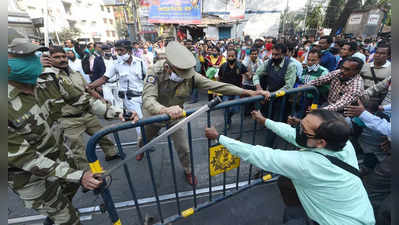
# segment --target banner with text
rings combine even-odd
[[[149,17],[149,23],[162,23],[185,24],[201,24],[201,10],[202,0],[150,0]]]

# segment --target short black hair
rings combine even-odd
[[[339,49],[336,47],[332,47],[331,49],[330,47],[330,52],[334,55],[340,54],[339,53]]]
[[[273,45],[272,49],[280,50],[282,54],[286,54],[287,53],[287,49],[286,45],[285,45],[281,43],[277,43]]]
[[[383,44],[379,44],[376,48],[376,49],[381,48],[387,48],[388,50],[388,56],[392,55],[391,54],[391,46],[384,43]]]
[[[259,53],[259,50],[257,48],[253,47],[250,49],[250,54],[253,52]]]
[[[317,138],[324,139],[327,143],[325,148],[329,150],[336,151],[342,151],[346,144],[349,139],[349,136],[353,133],[350,127],[343,116],[339,113],[333,111],[329,111],[324,109],[317,109],[309,112],[308,115],[314,115],[322,120],[322,122],[315,132]]]
[[[351,41],[353,42],[348,42],[344,43],[344,45],[348,45],[349,46],[351,51],[356,52],[358,50],[358,46],[357,42]]]
[[[232,52],[230,51],[234,52],[234,53],[237,58],[237,53],[235,49],[227,49],[226,54],[227,57],[228,52]]]
[[[357,65],[356,69],[359,71],[361,70],[364,64],[364,62],[362,61],[363,60],[357,57],[352,57],[354,56],[350,57],[349,57],[345,59],[345,63],[346,61],[355,62],[357,63]]]
[[[333,38],[330,36],[326,36],[328,35],[320,37],[320,41],[322,39],[326,39],[327,43],[330,44],[333,42]]]
[[[96,46],[98,45],[102,45],[104,43],[100,42],[95,42],[94,44],[94,48],[98,47]]]
[[[49,48],[49,52],[51,56],[52,55],[56,53],[66,53],[63,47],[61,46],[52,46]]]
[[[313,54],[317,54],[319,59],[321,58],[322,54],[320,50],[321,49],[316,48],[312,48],[309,52],[309,54],[307,55]]]
[[[132,45],[130,41],[128,40],[119,40],[115,43],[115,47],[118,48],[124,48],[128,50],[129,52],[132,48]]]

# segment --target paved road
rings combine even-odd
[[[178,224],[197,224],[213,212],[220,215],[212,219],[216,224],[277,224],[281,215],[275,211],[282,211],[282,203],[276,186],[272,184],[257,187],[265,196],[269,196],[267,200],[267,211],[258,207],[263,213],[265,220],[261,219],[262,223],[256,223],[244,219],[237,223],[237,219],[231,215],[235,211],[244,213],[250,209],[254,210],[246,200],[252,196],[253,202],[258,201],[257,206],[262,205],[263,200],[249,190],[234,198],[239,200],[228,200],[242,207],[224,207],[227,211],[220,211],[221,207],[214,206],[190,219],[179,222]],[[191,123],[192,130],[195,172],[199,180],[197,188],[207,190],[208,186],[208,165],[207,140],[204,135],[204,129],[207,123],[205,114]],[[159,194],[168,199],[168,195],[174,193],[174,189],[168,145],[166,139],[156,145],[156,151],[150,154],[156,183],[156,187]],[[155,205],[151,198],[154,194],[149,173],[148,161],[143,159],[140,163],[133,159],[128,165],[137,194],[137,198],[148,204],[144,207],[145,214],[158,218]],[[102,199],[92,193],[83,194],[80,190],[74,199],[74,205],[85,212],[90,213],[83,213],[84,224],[110,224],[106,214],[102,215],[98,213],[98,208],[93,207],[102,203]],[[112,174],[112,180],[111,190],[114,202],[128,205],[132,203],[132,197],[122,168]],[[9,190],[8,200],[9,219],[19,219],[23,220],[38,219],[30,217],[37,215],[34,211],[25,209],[21,201]],[[172,152],[176,163],[176,171],[178,187],[178,192],[185,192],[193,190],[184,180],[183,170],[174,151]],[[136,212],[129,207],[124,207],[120,212],[122,219],[127,220],[124,224],[135,224]],[[219,110],[211,114],[212,125],[222,131],[224,123],[223,111]],[[176,205],[173,199],[162,204],[163,216],[167,217],[176,214]],[[120,132],[121,143],[128,143],[137,141],[134,129]],[[233,125],[229,132],[229,137],[239,138],[240,116],[236,114],[233,118]],[[247,181],[249,165],[245,162],[241,162],[240,173],[240,181]],[[226,174],[226,184],[236,183],[237,170],[232,170]],[[185,108],[198,108],[207,102],[207,96],[201,93],[201,102],[194,104],[187,104]],[[104,163],[104,154],[99,150],[97,154],[105,170],[117,162]],[[222,174],[212,178],[212,185],[217,186],[223,183]],[[253,121],[249,118],[244,119],[244,130],[253,129]],[[251,144],[253,132],[243,134],[242,140]],[[192,201],[188,195],[188,200],[182,201],[182,209],[192,207]],[[257,131],[256,140],[258,144],[264,144],[264,135]],[[135,145],[125,146],[124,151],[128,154],[133,152],[137,149]],[[38,221],[17,222],[16,224],[38,224]],[[117,122],[101,121],[106,126]],[[206,196],[199,199],[199,201],[207,200]],[[203,215],[202,220],[197,219]],[[210,220],[207,224],[213,224]]]

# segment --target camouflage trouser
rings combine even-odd
[[[72,199],[80,185],[77,183],[69,183],[61,181],[48,181],[33,175],[27,172],[17,172],[15,173],[9,173],[8,184],[9,186],[24,202],[25,207],[35,210],[42,215],[47,216],[54,221],[55,224],[60,225],[80,225],[79,214],[72,204]]]
[[[81,117],[77,118],[64,118],[60,119],[62,127],[64,131],[64,135],[67,141],[67,144],[73,153],[74,162],[78,169],[84,169],[88,168],[88,163],[85,152],[86,146],[83,137],[83,133],[87,133],[90,136],[104,128],[100,124],[98,118],[91,114],[87,113]],[[104,137],[99,140],[99,144],[104,152],[106,156],[112,156],[118,153],[112,141],[108,137]]]
[[[173,142],[174,147],[176,150],[178,154],[179,159],[185,171],[185,173],[191,173],[191,168],[189,148],[188,141],[186,126],[183,126],[174,133],[170,135]],[[145,131],[145,134],[147,143],[157,136],[161,128],[166,126],[166,124],[162,123],[155,123],[144,127]],[[143,142],[141,138],[139,138],[138,143],[139,147],[143,147]],[[173,123],[169,124],[169,128],[175,124],[179,121],[174,121]],[[149,115],[143,110],[144,117],[148,117],[151,115]]]

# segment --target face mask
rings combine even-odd
[[[129,60],[130,56],[127,52],[126,54],[125,54],[121,56],[120,57],[121,60],[125,62]]]
[[[40,61],[40,58],[35,55],[32,55],[32,56],[8,59],[8,66],[9,66],[11,70],[8,77],[8,80],[12,80],[18,82],[28,84],[36,84],[37,79],[40,75],[42,71],[42,65]]]
[[[315,64],[309,67],[308,65],[308,69],[309,73],[311,71],[317,71],[319,67],[319,64]]]
[[[96,49],[93,49],[89,50],[91,54],[93,54],[95,50]]]
[[[273,61],[274,65],[280,65],[283,59],[284,58],[278,58],[276,59],[272,58],[272,63]]]
[[[170,80],[180,83],[184,81],[184,79],[178,76],[176,73],[172,72],[170,76]]]
[[[41,51],[37,51],[36,50],[35,55],[40,58],[43,54],[43,52]]]
[[[236,59],[231,59],[227,60],[230,65],[233,65],[236,61]]]
[[[271,43],[267,43],[265,47],[266,47],[267,51],[270,51],[272,48],[273,44]]]
[[[216,53],[211,54],[215,57],[217,57],[218,54]]]
[[[109,57],[108,58],[112,57],[112,53],[105,53],[105,55],[104,53],[105,57]]]
[[[351,77],[341,77],[343,76],[339,77],[339,79],[341,82],[345,82],[351,80]]]
[[[295,140],[297,144],[303,147],[312,148],[312,147],[307,146],[307,140],[309,139],[307,135],[303,132],[302,126],[299,123],[296,128],[296,136]]]

